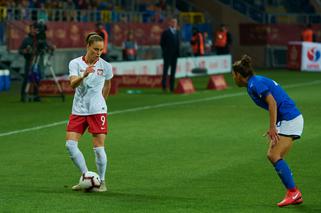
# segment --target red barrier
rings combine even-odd
[[[223,75],[213,75],[211,76],[210,76],[208,84],[207,89],[222,90],[223,90],[227,88],[227,84]]]
[[[183,79],[179,79],[178,82],[177,86],[175,90],[175,93],[180,94],[190,94],[195,92],[195,89],[191,79],[189,78],[181,78]]]

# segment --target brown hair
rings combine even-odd
[[[95,42],[100,41],[104,41],[102,37],[95,32],[92,32],[87,35],[85,40],[87,45],[91,45]]]
[[[233,65],[233,71],[238,73],[241,74],[242,77],[249,77],[254,75],[254,71],[252,67],[252,58],[247,55],[243,55],[241,59],[242,60],[236,61]]]

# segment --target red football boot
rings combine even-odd
[[[284,199],[276,205],[280,206],[278,207],[288,206],[286,205],[301,204],[303,201],[301,192],[297,189],[294,191],[292,191],[288,190],[286,195]]]

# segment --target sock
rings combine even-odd
[[[66,143],[66,147],[69,153],[70,157],[75,165],[78,167],[82,174],[86,173],[88,170],[86,164],[85,159],[82,153],[79,149],[78,146],[78,142],[71,140],[67,140]]]
[[[97,168],[98,175],[100,176],[101,181],[103,181],[105,180],[105,176],[107,163],[107,156],[104,147],[96,147],[94,148],[96,164]]]
[[[296,189],[294,181],[292,175],[291,171],[286,162],[282,159],[279,159],[274,165],[275,169],[283,183],[286,188],[291,191]]]

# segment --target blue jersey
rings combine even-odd
[[[277,105],[277,121],[287,120],[291,120],[301,114],[295,105],[294,101],[288,96],[286,92],[282,89],[280,85],[271,79],[259,75],[255,75],[250,77],[248,81],[247,91],[249,95],[256,104],[264,109],[268,110],[268,105],[265,100],[266,96],[270,94],[274,97]]]

